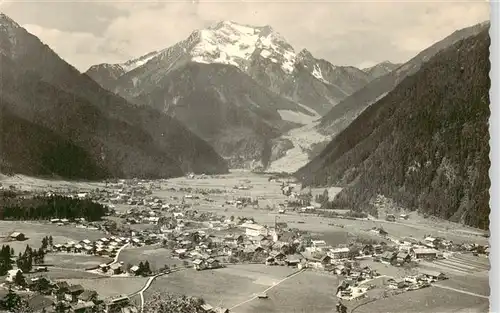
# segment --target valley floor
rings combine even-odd
[[[280,313],[297,312],[320,313],[333,311],[338,300],[334,292],[339,283],[339,277],[309,270],[305,271],[284,267],[255,264],[230,265],[222,269],[199,271],[190,268],[152,279],[137,277],[107,277],[84,270],[90,266],[109,261],[95,256],[77,256],[54,254],[47,257],[47,262],[54,263],[45,276],[57,280],[63,279],[72,283],[95,289],[105,297],[116,296],[123,294],[132,296],[140,303],[156,292],[180,294],[203,297],[212,306],[224,306],[236,313],[255,313],[259,312]],[[268,175],[260,175],[244,171],[233,171],[229,174],[199,179],[177,178],[163,182],[162,190],[154,191],[153,195],[168,202],[175,197],[182,199],[186,193],[180,188],[223,189],[224,193],[208,195],[213,202],[204,202],[200,199],[185,199],[184,201],[201,212],[216,212],[221,215],[253,217],[258,224],[273,225],[275,221],[286,222],[288,226],[311,232],[314,237],[323,239],[333,246],[348,243],[353,237],[380,238],[369,231],[374,227],[383,227],[394,240],[405,237],[443,236],[455,242],[487,244],[488,239],[480,236],[481,232],[449,222],[430,222],[415,214],[407,221],[390,222],[379,220],[353,220],[323,217],[292,212],[278,215],[278,207],[288,198],[281,193],[280,183],[268,181]],[[421,265],[446,273],[451,278],[436,286],[393,296],[362,305],[355,301],[348,304],[355,313],[370,312],[488,312],[488,259],[460,256],[442,261]],[[35,248],[39,247],[42,237],[49,233],[54,237],[55,243],[64,243],[70,240],[95,239],[105,236],[102,232],[68,226],[54,226],[49,224],[0,221],[0,229],[5,239],[9,232],[18,231],[28,235],[28,242],[9,242],[19,252],[26,243]],[[172,257],[172,251],[158,246],[146,246],[141,248],[125,247],[115,259],[129,265],[146,260],[155,268],[165,265],[181,267],[182,261]],[[1,178],[0,182],[5,186],[12,184],[22,188],[50,189],[74,187],[81,190],[105,187],[103,184],[72,183],[57,181],[47,181],[19,176]],[[238,208],[224,203],[241,197],[258,198],[260,210],[250,207]],[[396,267],[367,261],[366,265],[374,268],[383,275],[402,276]],[[131,205],[116,205],[116,209],[124,212],[130,209]],[[233,189],[233,185],[250,185],[248,190]],[[266,292],[269,299],[258,299],[257,294]],[[341,188],[330,188],[329,192],[332,197]],[[324,189],[312,189],[313,195],[321,194]]]

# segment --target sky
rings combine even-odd
[[[489,19],[489,3],[484,0],[454,1],[449,0],[433,1],[341,1],[303,1],[197,0],[160,1],[146,0],[123,1],[119,0],[51,0],[0,0],[0,10],[47,44],[64,59],[83,72],[96,63],[120,63],[156,50],[164,49],[188,37],[192,31],[204,28],[223,20],[258,26],[269,25],[283,36],[298,52],[305,47],[317,58],[323,58],[336,65],[350,65],[364,68],[386,60],[396,63],[405,62],[422,50],[457,30]]]

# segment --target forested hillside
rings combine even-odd
[[[485,229],[489,227],[489,142],[488,121],[490,113],[489,106],[490,71],[489,52],[490,37],[487,29],[476,35],[460,41],[434,56],[415,74],[406,78],[389,94],[368,108],[351,124],[332,141],[320,155],[295,174],[307,185],[348,185],[332,202],[331,207],[375,212],[370,202],[378,193],[391,198],[404,207]]]

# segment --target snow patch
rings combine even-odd
[[[311,149],[312,145],[331,140],[331,137],[320,134],[316,129],[316,128],[320,121],[316,121],[305,126],[293,129],[281,137],[291,141],[294,147],[286,152],[285,156],[271,163],[268,169],[269,172],[289,172],[287,173],[295,172],[309,162],[308,150]]]
[[[316,78],[321,81],[329,84],[329,82],[325,79],[324,78],[322,74],[321,69],[317,64],[315,64],[313,70],[311,74]]]

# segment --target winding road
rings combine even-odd
[[[141,312],[143,312],[144,308],[145,301],[144,298],[144,293],[150,286],[154,280],[158,277],[183,270],[187,269],[186,268],[182,268],[180,269],[172,270],[168,272],[156,274],[156,275],[149,277],[149,278],[146,282],[143,288],[140,290],[128,295],[129,299],[130,298],[138,294],[140,295],[141,301]]]

